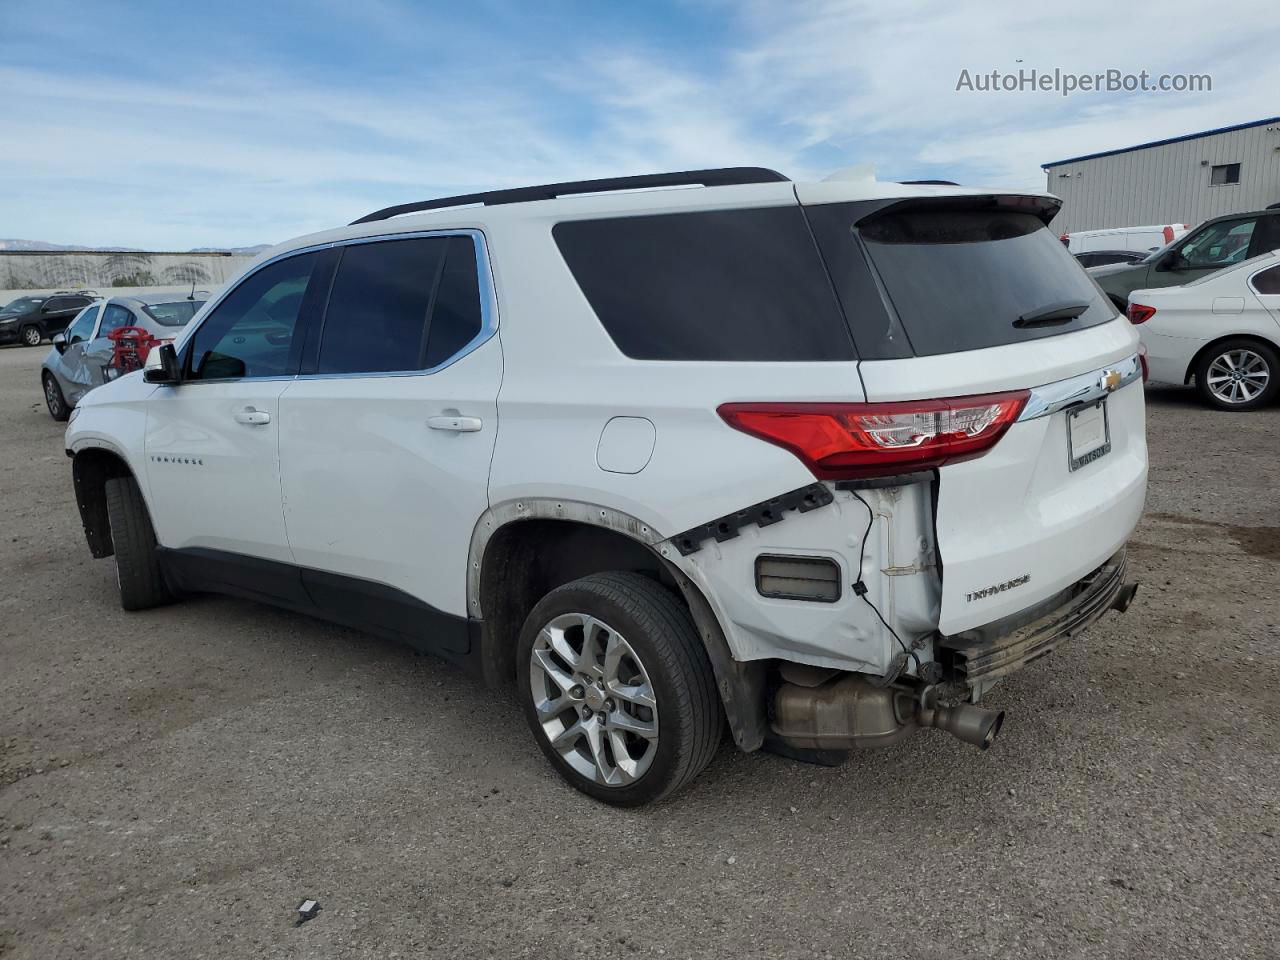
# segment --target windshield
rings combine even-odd
[[[32,297],[22,297],[14,300],[9,303],[0,310],[0,314],[16,314],[28,312],[36,308],[44,302],[44,298]]]
[[[205,301],[201,300],[182,300],[173,302],[143,305],[143,310],[158,323],[165,326],[181,327],[189,322]]]

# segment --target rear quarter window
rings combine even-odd
[[[853,343],[800,207],[784,207],[684,213],[560,222],[553,229],[553,237],[570,270],[600,322],[621,352],[632,359],[700,361],[838,361],[855,359]]]

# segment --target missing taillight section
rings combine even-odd
[[[1127,316],[1130,322],[1135,325],[1144,323],[1157,313],[1156,308],[1144,305],[1134,303],[1130,303],[1127,309]]]
[[[717,411],[730,426],[792,452],[820,479],[856,479],[894,475],[938,467],[981,455],[993,447],[1020,413],[1030,394],[1027,390],[955,398],[887,403],[733,403],[721,405]]]

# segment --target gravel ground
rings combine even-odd
[[[230,599],[204,598],[140,615],[119,610],[111,562],[91,560],[83,541],[60,436],[42,404],[36,372],[45,350],[0,349],[0,477],[5,495],[0,557],[0,957],[558,957],[567,956],[1244,958],[1280,956],[1280,716],[1280,529],[1275,525],[1280,473],[1280,408],[1245,416],[1206,411],[1187,390],[1149,390],[1152,473],[1148,512],[1132,544],[1132,569],[1144,585],[1127,616],[1108,615],[1089,635],[1002,685],[989,698],[1010,713],[997,746],[981,754],[933,731],[830,770],[724,748],[708,770],[678,799],[642,813],[609,810],[562,786],[538,753],[515,707],[441,663],[316,620]],[[306,896],[323,904],[317,919],[295,928],[292,910]]]

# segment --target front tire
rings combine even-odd
[[[43,337],[42,333],[38,327],[33,325],[29,325],[22,328],[20,333],[21,341],[24,346],[33,347],[39,346],[42,341]]]
[[[106,501],[117,572],[121,606],[128,611],[142,610],[172,602],[174,598],[166,584],[158,560],[157,543],[146,505],[136,481],[130,476],[107,479],[105,486]]]
[[[1206,403],[1220,410],[1244,411],[1257,409],[1272,401],[1280,388],[1280,358],[1274,348],[1254,340],[1235,339],[1225,341],[1209,350],[1198,362],[1195,371],[1196,386]]]
[[[712,670],[696,628],[686,607],[672,592],[647,577],[631,572],[611,572],[590,575],[550,591],[534,608],[521,631],[517,656],[520,694],[529,726],[543,753],[562,776],[578,790],[613,806],[635,807],[667,797],[688,783],[710,762],[722,737],[723,717]]]
[[[55,421],[64,422],[68,420],[70,411],[56,378],[50,373],[43,374],[43,385],[46,402],[50,415]]]

